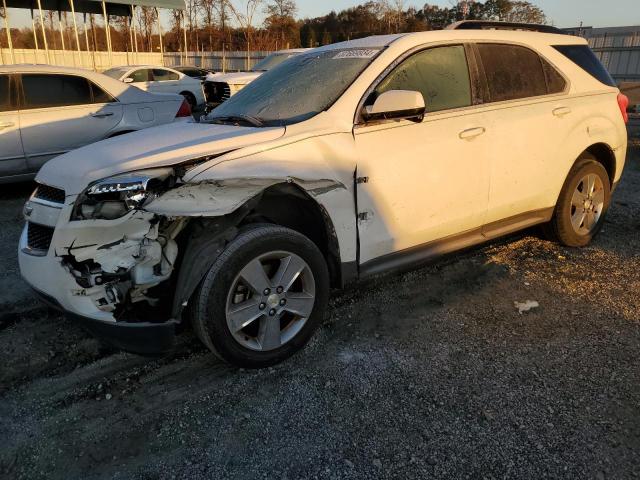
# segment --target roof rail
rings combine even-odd
[[[453,23],[446,27],[446,29],[451,30],[514,30],[533,31],[542,33],[561,34],[567,34],[558,28],[548,25],[495,21],[473,20],[466,20]]]

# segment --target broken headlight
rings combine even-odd
[[[125,174],[107,178],[93,183],[78,197],[72,215],[72,220],[104,219],[109,220],[120,218],[132,210],[141,208],[150,200],[155,198],[167,189],[173,186],[174,178],[172,169],[156,169]]]

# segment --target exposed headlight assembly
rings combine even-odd
[[[143,207],[147,202],[155,198],[161,193],[172,187],[175,182],[172,168],[166,169],[156,169],[130,173],[107,178],[91,184],[77,199],[72,215],[72,220],[79,220],[100,219],[113,220],[126,215],[129,211]]]

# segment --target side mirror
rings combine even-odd
[[[134,81],[134,79],[130,77],[128,77],[122,80],[124,81],[122,82],[127,83],[133,83]]]
[[[373,105],[364,107],[362,114],[363,119],[368,122],[370,121],[394,119],[408,119],[420,122],[423,118],[426,110],[424,99],[421,93],[416,91],[400,90],[391,90],[383,93],[376,99]]]

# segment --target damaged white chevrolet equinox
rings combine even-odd
[[[18,249],[23,278],[48,302],[78,318],[100,336],[123,349],[149,354],[170,350],[175,334],[190,322],[201,341],[224,360],[240,366],[261,367],[283,360],[305,345],[322,320],[331,288],[393,269],[412,267],[439,255],[538,224],[565,246],[586,246],[601,227],[613,191],[622,173],[626,155],[625,99],[583,39],[559,34],[549,27],[464,22],[444,31],[373,37],[323,47],[292,58],[268,72],[212,112],[202,123],[159,127],[104,141],[63,155],[46,164],[37,177],[38,186],[25,207],[26,224]]]

